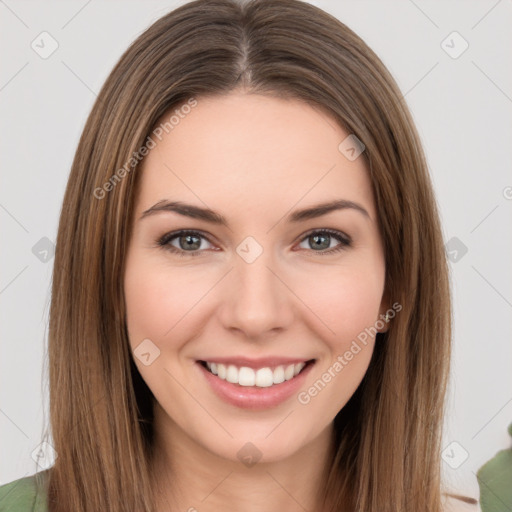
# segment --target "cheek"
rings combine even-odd
[[[302,275],[301,285],[294,290],[307,306],[315,313],[316,321],[323,324],[327,339],[331,340],[330,345],[338,345],[342,348],[366,328],[374,325],[378,317],[383,292],[384,280],[384,269],[379,269],[378,261],[366,266],[362,261],[360,265],[343,266],[335,269],[331,268],[321,269],[317,272]]]
[[[330,332],[323,339],[329,353],[297,400],[311,413],[326,422],[331,420],[346,404],[358,387],[367,371],[373,352],[376,334],[373,329],[378,318],[383,291],[385,269],[381,259],[373,256],[367,259],[361,257],[357,263],[341,267],[334,273],[332,267],[323,277],[318,273],[315,280],[310,278],[304,284],[303,293],[307,292],[314,311],[319,313],[322,322],[329,327]]]
[[[313,309],[318,315],[316,331],[320,322],[329,327],[321,332],[327,332],[322,340],[326,349],[325,356],[319,363],[318,367],[306,386],[297,397],[299,404],[305,407],[309,414],[317,418],[319,423],[326,423],[332,421],[336,415],[346,404],[352,396],[366,374],[373,353],[376,332],[372,330],[378,317],[383,288],[383,278],[378,274],[362,271],[357,271],[352,268],[350,272],[330,273],[331,279],[310,288],[309,295]]]
[[[187,272],[170,272],[157,263],[150,264],[141,257],[136,257],[127,261],[124,287],[125,291],[127,324],[132,346],[138,344],[142,339],[149,338],[159,345],[169,332],[187,313],[194,301],[196,295],[194,282],[185,278]]]
[[[176,368],[190,364],[190,359],[195,353],[195,346],[190,339],[203,329],[204,325],[215,313],[215,307],[211,305],[211,292],[219,282],[219,274],[207,266],[197,267],[182,265],[168,265],[164,258],[152,258],[139,251],[135,251],[127,260],[124,284],[126,307],[126,320],[130,345],[134,351],[144,340],[149,339],[161,351],[155,362],[156,367],[164,366]],[[147,369],[139,366],[142,374]]]
[[[384,269],[378,258],[359,257],[354,261],[338,267],[329,265],[306,269],[302,268],[286,277],[292,285],[294,293],[305,307],[301,320],[308,323],[315,332],[325,332],[325,340],[330,339],[342,349],[345,344],[377,321],[384,281]],[[179,332],[194,318],[196,324],[202,320],[198,316],[205,306],[201,302],[218,279],[218,275],[207,267],[191,269],[186,267],[170,268],[160,261],[153,261],[136,253],[126,261],[125,290],[128,329],[133,346],[148,337],[158,344],[169,338],[169,331]]]
[[[190,312],[194,304],[198,302],[201,290],[196,290],[194,282],[185,271],[172,271],[160,262],[151,260],[141,252],[136,251],[127,260],[124,284],[126,307],[126,319],[130,345],[133,351],[134,361],[141,375],[159,402],[170,397],[179,402],[182,396],[181,388],[175,385],[175,378],[180,382],[185,382],[187,368],[177,363],[181,355],[182,346],[187,339],[183,332],[190,332],[189,319],[193,317]],[[139,354],[150,353],[149,364],[145,364]],[[172,367],[172,378],[167,371]]]

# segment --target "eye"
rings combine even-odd
[[[346,248],[351,246],[352,241],[348,236],[341,232],[329,229],[324,229],[320,230],[315,230],[308,233],[302,239],[301,243],[305,242],[310,244],[310,246],[314,248],[312,251],[322,255],[335,253]],[[333,247],[330,245],[333,240],[338,240],[339,244]]]
[[[205,235],[198,231],[192,230],[181,230],[163,235],[157,242],[159,246],[179,256],[200,256],[206,249],[201,242],[205,241],[210,244],[212,244]],[[341,232],[329,229],[311,231],[301,238],[301,243],[310,243],[313,248],[312,251],[322,255],[334,253],[351,246],[352,241],[348,236]],[[331,243],[333,239],[339,241],[338,245],[332,247]]]
[[[202,245],[202,240],[205,240],[210,243],[208,239],[200,232],[192,230],[182,230],[177,232],[167,233],[157,241],[157,244],[162,247],[179,256],[199,256],[204,248]],[[170,243],[176,239],[178,247]]]

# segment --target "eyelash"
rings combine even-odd
[[[194,235],[206,239],[209,243],[213,243],[202,232],[193,230],[181,230],[165,234],[157,240],[158,246],[168,251],[181,257],[185,257],[189,256],[196,257],[201,255],[204,250],[185,251],[170,245],[172,240],[181,236],[190,235]],[[351,238],[339,231],[329,229],[321,229],[317,230],[313,230],[304,234],[299,243],[313,235],[318,234],[327,234],[333,237],[341,243],[337,246],[328,250],[318,251],[311,251],[320,255],[329,255],[344,250],[352,245]]]

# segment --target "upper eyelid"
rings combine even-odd
[[[180,230],[172,231],[165,234],[158,238],[158,241],[166,240],[168,242],[176,238],[181,235],[185,235],[190,234],[199,235],[210,243],[216,243],[211,240],[212,236],[200,230],[190,229],[182,229]]]

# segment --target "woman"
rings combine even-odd
[[[369,47],[341,22],[312,5],[295,0],[263,1],[200,0],[184,5],[158,20],[131,45],[109,76],[86,123],[69,178],[59,225],[52,293],[49,336],[51,443],[58,455],[53,468],[3,489],[20,510],[81,511],[267,510],[358,511],[452,511],[464,501],[448,495],[440,478],[440,442],[451,341],[449,280],[438,214],[425,159],[414,124],[393,78]]]

